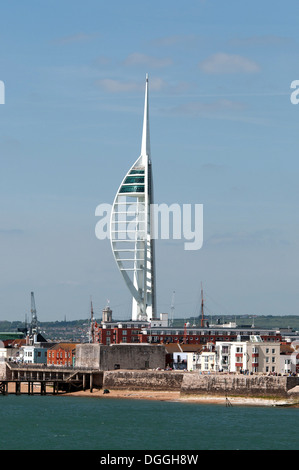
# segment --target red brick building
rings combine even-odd
[[[261,329],[257,328],[253,329],[249,327],[244,328],[206,327],[171,327],[151,326],[143,324],[139,322],[127,321],[120,321],[118,322],[96,323],[92,337],[92,342],[107,345],[125,343],[150,343],[154,344],[161,343],[167,344],[171,343],[196,344],[200,344],[215,343],[217,341],[236,341],[239,337],[248,338],[252,335],[260,335],[263,341],[267,342],[271,341],[280,342],[282,339],[281,333],[273,329]]]
[[[79,343],[69,342],[61,342],[52,347],[48,350],[47,357],[47,365],[63,366],[65,367],[69,366],[73,366],[75,360],[75,356],[76,346]]]

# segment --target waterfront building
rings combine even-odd
[[[75,359],[76,345],[79,343],[71,342],[62,342],[56,344],[49,349],[47,356],[47,365],[50,366],[50,365],[70,367],[74,365]]]
[[[252,335],[260,336],[265,343],[274,342],[280,344],[282,337],[279,331],[274,329],[239,327],[221,327],[220,325],[215,328],[192,326],[179,327],[167,326],[168,323],[163,313],[163,320],[159,321],[145,322],[128,320],[116,321],[111,319],[111,321],[98,323],[97,328],[97,342],[104,344],[133,343],[146,343],[157,344],[161,343],[166,344],[174,343],[196,345],[205,345],[209,343],[215,344],[218,341],[236,341],[241,338],[248,341]]]
[[[110,228],[110,236],[112,251],[119,270],[126,284],[132,295],[132,321],[148,321],[156,317],[155,284],[155,264],[154,241],[151,236],[152,232],[151,207],[153,203],[153,186],[152,167],[150,146],[148,80],[146,76],[145,98],[141,150],[140,155],[124,177],[115,196],[111,213]]]
[[[280,365],[280,342],[264,342],[260,336],[252,335],[249,340],[243,341],[224,342],[220,341],[216,342],[217,363],[215,368],[219,371],[228,372],[243,372],[245,371],[251,373],[274,373],[276,374],[281,372]]]
[[[186,344],[174,343],[165,344],[166,352],[166,365],[175,370],[201,371],[208,372],[216,370],[216,360],[215,345],[211,343],[206,345]]]
[[[282,374],[299,374],[299,349],[297,341],[296,343],[284,342],[281,344],[280,353],[280,370]],[[297,345],[297,350],[296,348]]]
[[[211,344],[204,347],[199,352],[195,353],[189,358],[188,365],[188,370],[197,370],[201,372],[207,373],[216,371],[216,356],[215,345]]]
[[[40,364],[47,364],[47,348],[33,345],[27,345],[22,347],[23,353],[23,357],[19,358],[25,363]]]

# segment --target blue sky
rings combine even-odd
[[[200,283],[204,287],[207,315],[242,314],[299,314],[299,286],[298,153],[299,107],[290,103],[291,82],[299,78],[298,2],[251,2],[208,0],[145,2],[135,1],[67,0],[42,2],[17,0],[1,6],[0,53],[0,79],[5,83],[5,104],[0,106],[0,195],[1,199],[0,242],[0,319],[21,320],[30,315],[30,292],[34,290],[39,321],[88,318],[91,296],[98,319],[108,298],[116,319],[131,318],[131,298],[115,264],[108,240],[100,241],[95,237],[95,209],[99,203],[111,203],[125,173],[140,154],[145,77],[149,73],[151,143],[156,203],[204,204],[204,242],[201,250],[185,252],[182,241],[157,241],[157,291],[159,312],[170,311],[172,294],[175,290],[175,315],[179,317],[199,316],[200,307]]]

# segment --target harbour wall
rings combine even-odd
[[[180,391],[184,375],[179,372],[151,371],[137,371],[120,370],[116,371],[104,371],[103,386],[105,388],[124,390],[148,390],[171,391]]]
[[[275,376],[257,376],[235,375],[218,374],[212,375],[200,375],[197,373],[189,373],[170,371],[134,371],[121,370],[117,371],[104,371],[103,387],[110,389],[143,390],[179,391],[181,395],[198,395],[231,396],[262,397],[274,397],[285,398],[289,397],[289,391],[293,388],[299,385],[299,377]]]
[[[225,396],[230,397],[234,396],[257,397],[289,398],[291,393],[295,397],[299,397],[299,377],[254,375],[230,374],[221,373],[206,375],[195,372],[151,370],[126,370],[124,369],[99,371],[98,368],[97,373],[101,372],[98,379],[93,378],[93,387],[101,389],[128,390],[175,391],[180,392],[180,396]],[[6,368],[6,364],[0,362],[0,380],[9,379]],[[63,368],[56,368],[63,374]],[[81,373],[84,375],[84,368]],[[77,372],[81,372],[79,368]]]

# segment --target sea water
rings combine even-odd
[[[93,397],[8,395],[0,397],[0,450],[163,450],[296,450],[299,446],[299,409],[288,407],[248,406],[232,406],[158,401]]]

